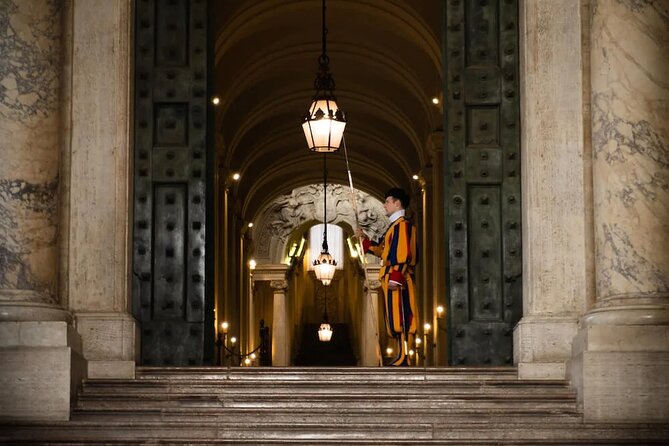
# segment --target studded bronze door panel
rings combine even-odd
[[[496,365],[512,363],[512,330],[522,314],[520,207],[520,159],[518,83],[518,0],[446,0],[444,59],[446,151],[445,161],[446,183],[446,222],[447,226],[450,360],[453,365]]]
[[[136,36],[134,184],[134,254],[133,271],[135,280],[133,310],[141,325],[141,363],[145,365],[199,365],[208,362],[211,355],[206,346],[211,337],[211,299],[207,299],[207,262],[205,256],[207,221],[208,160],[207,115],[208,46],[207,31],[208,3],[204,0],[136,0]]]

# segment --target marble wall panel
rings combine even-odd
[[[598,0],[592,2],[592,105],[594,165],[594,186],[597,275],[596,280],[598,299],[606,300],[617,296],[632,295],[636,296],[669,295],[669,80],[669,10],[663,1],[618,1]]]
[[[57,279],[57,247],[59,131],[59,78],[61,55],[61,2],[54,0],[7,0],[0,3],[0,102],[0,218],[0,294],[8,290],[22,290],[36,294],[37,300],[56,301]]]

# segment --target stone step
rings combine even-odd
[[[378,408],[350,410],[338,413],[311,411],[301,409],[225,408],[178,408],[133,410],[114,408],[98,408],[94,409],[74,409],[71,420],[78,421],[133,420],[175,422],[186,422],[209,421],[248,423],[260,423],[266,420],[279,423],[335,423],[340,424],[363,423],[437,423],[441,422],[456,423],[469,423],[473,420],[511,424],[579,422],[583,419],[576,409],[536,411],[499,409],[476,410],[470,409],[440,409],[416,408],[410,411],[398,412],[397,408]]]
[[[514,392],[474,392],[458,391],[444,393],[424,394],[396,392],[392,393],[358,392],[324,392],[318,389],[313,389],[300,392],[293,392],[284,390],[272,392],[173,392],[167,391],[129,392],[82,392],[78,399],[84,401],[104,400],[135,401],[168,401],[193,399],[197,400],[230,401],[247,401],[278,402],[289,400],[298,402],[327,401],[373,402],[387,400],[411,402],[440,401],[466,402],[471,401],[484,401],[497,400],[501,402],[530,401],[574,401],[574,395],[573,391],[528,393]]]
[[[77,409],[108,409],[113,408],[142,410],[168,408],[224,408],[228,409],[241,408],[327,410],[348,411],[362,409],[393,409],[401,408],[407,410],[425,408],[429,409],[480,410],[501,409],[530,411],[544,413],[548,411],[573,411],[576,405],[573,398],[559,398],[555,399],[539,398],[535,400],[525,397],[498,399],[500,398],[483,398],[473,395],[464,395],[459,398],[422,398],[394,396],[382,396],[357,398],[349,395],[333,395],[329,396],[315,395],[311,398],[296,398],[292,395],[269,395],[265,398],[259,398],[254,395],[245,396],[240,395],[229,398],[222,398],[206,395],[199,396],[187,395],[151,395],[141,398],[130,398],[114,395],[97,398],[80,397],[76,405]]]
[[[168,368],[141,367],[135,380],[85,380],[69,423],[17,423],[0,427],[0,442],[91,444],[109,443],[120,444],[154,443],[187,444],[270,444],[467,445],[512,445],[667,444],[669,425],[583,424],[574,392],[565,380],[530,381],[517,379],[517,369],[506,367],[430,369],[330,368],[222,368],[218,367]]]
[[[432,396],[439,395],[481,394],[492,395],[502,395],[513,394],[517,395],[574,396],[574,391],[565,382],[545,383],[534,383],[527,381],[519,381],[508,383],[497,381],[449,382],[441,384],[435,383],[385,383],[381,382],[363,383],[323,383],[302,381],[298,383],[282,382],[250,383],[251,382],[238,383],[234,381],[215,381],[201,382],[193,381],[175,382],[143,381],[87,381],[83,383],[81,394],[86,395],[120,394],[127,395],[145,395],[153,393],[189,394],[221,394],[228,395],[253,393],[260,396],[271,394],[290,393],[295,395],[330,394],[365,395],[382,394],[395,395],[399,394]]]
[[[31,442],[103,442],[107,441],[122,442],[167,441],[171,443],[184,442],[229,442],[259,444],[270,444],[274,442],[312,444],[316,442],[320,444],[329,442],[363,444],[478,444],[665,444],[669,434],[669,426],[584,424],[578,423],[527,423],[523,425],[510,425],[506,423],[411,423],[407,424],[367,423],[354,423],[343,425],[328,423],[277,423],[269,422],[244,424],[200,421],[196,423],[172,423],[132,421],[98,423],[81,421],[73,421],[68,423],[18,424],[11,426],[0,426],[0,441]]]
[[[233,377],[220,376],[204,378],[197,377],[167,378],[144,377],[140,379],[85,379],[82,384],[92,386],[122,386],[126,385],[139,387],[146,386],[185,386],[192,385],[204,387],[225,385],[229,386],[250,387],[259,385],[268,386],[317,386],[321,387],[336,386],[376,386],[405,387],[473,387],[477,386],[486,387],[508,387],[512,388],[533,387],[569,387],[569,382],[564,380],[537,380],[501,379],[494,378],[485,379],[473,378],[465,380],[410,379],[403,379],[391,377],[356,377],[348,379],[322,380],[312,378],[294,379],[286,379],[280,376],[271,379],[256,377],[247,377],[240,379]]]
[[[356,381],[368,379],[388,381],[445,381],[478,379],[483,380],[517,380],[517,369],[513,367],[470,367],[429,368],[411,367],[404,368],[354,367],[287,367],[283,368],[275,367],[234,367],[230,368],[220,367],[136,367],[136,379],[164,379],[173,380],[198,378],[199,379],[261,380],[265,381],[286,380],[296,381],[303,380],[330,381]]]

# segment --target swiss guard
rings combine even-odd
[[[397,366],[410,366],[410,358],[408,352],[408,346],[416,333],[418,321],[418,316],[416,304],[414,276],[414,269],[418,261],[417,240],[416,226],[404,215],[411,199],[404,190],[399,188],[392,188],[385,195],[384,208],[390,221],[390,225],[383,237],[377,242],[369,240],[364,234],[361,228],[356,229],[356,234],[361,240],[364,251],[371,253],[381,258],[382,262],[379,274],[379,278],[383,291],[388,334],[398,341],[398,356],[388,365]]]

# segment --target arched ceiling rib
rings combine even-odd
[[[320,50],[321,0],[221,0],[216,3],[215,17],[217,30],[215,45],[216,70],[215,92],[222,99],[215,116],[218,165],[224,168],[243,171],[242,180],[234,190],[246,219],[275,195],[297,187],[322,181],[322,157],[308,152],[299,121],[310,103]],[[346,137],[356,187],[378,196],[394,184],[409,189],[415,186],[410,177],[430,162],[425,149],[433,132],[441,127],[441,111],[430,103],[431,98],[441,92],[441,0],[387,0],[376,2],[365,0],[328,0],[328,54],[340,105],[347,114],[348,121]],[[329,181],[348,184],[342,151],[329,157]]]
[[[237,130],[226,154],[225,159],[226,164],[243,169],[245,164],[251,159],[263,156],[267,149],[267,143],[280,137],[289,139],[294,137],[295,129],[300,124],[298,120],[286,122],[279,117],[277,126],[268,118],[272,116],[272,111],[291,116],[290,110],[298,109],[303,103],[303,98],[298,93],[284,96],[280,96],[271,102],[257,105],[256,109],[245,114],[247,120],[233,123]],[[363,103],[357,105],[358,112],[356,119],[377,119],[375,127],[367,129],[367,134],[376,136],[379,140],[384,140],[388,150],[387,154],[400,162],[404,162],[402,146],[420,147],[422,144],[412,126],[418,124],[410,121],[408,117],[392,103],[371,104],[363,102],[365,98],[360,95],[357,99]],[[410,162],[413,172],[423,164],[423,154],[420,150]],[[360,134],[362,130],[359,126],[349,126],[345,135]],[[340,97],[340,101],[350,105],[357,103],[344,92]],[[295,105],[284,110],[282,105]],[[306,141],[300,145],[306,150]],[[378,115],[380,109],[385,111],[382,115]]]
[[[423,8],[424,17],[410,7],[412,0],[405,1],[389,0],[374,2],[359,0],[339,0],[328,2],[328,29],[331,33],[336,26],[342,26],[346,24],[339,21],[341,15],[348,20],[359,18],[367,27],[383,21],[382,26],[410,41],[423,52],[428,54],[433,61],[436,71],[441,69],[440,56],[439,31],[433,24],[431,28],[426,22],[440,15],[432,12],[441,12],[440,0],[422,0],[423,6],[433,2],[432,7]],[[233,0],[221,1],[231,13],[218,18],[228,19],[218,34],[215,44],[215,59],[217,63],[222,59],[227,51],[241,40],[249,38],[265,29],[282,24],[306,25],[315,24],[320,32],[320,16],[321,2],[316,0],[276,0],[248,1],[243,5],[233,5],[240,2]]]

